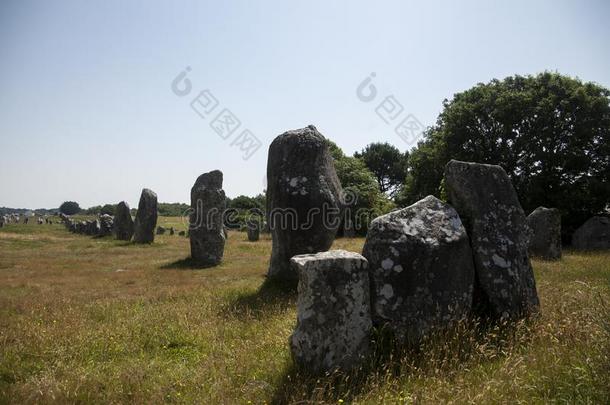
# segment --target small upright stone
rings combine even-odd
[[[610,217],[594,216],[588,220],[580,227],[575,231],[572,237],[572,245],[575,249],[584,250],[595,250],[610,249]]]
[[[246,230],[247,228],[247,234],[248,240],[252,242],[257,241],[259,240],[260,234],[260,225],[253,223],[247,225]]]
[[[226,196],[222,189],[223,175],[221,171],[217,170],[200,175],[191,189],[191,210],[189,232],[192,259],[195,263],[204,267],[218,265],[223,259],[225,240],[223,217],[226,205]]]
[[[139,203],[134,226],[134,243],[152,243],[154,240],[154,232],[157,220],[158,213],[157,212],[157,195],[152,190],[144,188],[142,192]]]
[[[376,218],[370,223],[363,252],[369,263],[373,320],[376,325],[392,332],[396,340],[402,344],[416,344],[433,330],[448,328],[468,315],[471,309],[474,280],[474,265],[468,236],[457,213],[452,207],[432,196],[428,196],[412,205]]]
[[[129,205],[124,201],[122,201],[116,206],[113,224],[115,239],[128,241],[132,238],[134,231],[134,223],[131,214]]]
[[[477,313],[500,318],[518,318],[539,311],[539,303],[533,271],[528,256],[528,230],[526,218],[515,191],[504,169],[500,166],[465,162],[452,160],[445,166],[445,182],[450,202],[459,214],[464,223],[470,238],[476,272],[476,280],[473,305]]]
[[[340,250],[335,250],[314,254],[299,255],[292,258],[291,262],[299,276],[297,307],[297,326],[290,340],[291,351],[296,364],[312,372],[316,373],[338,369],[347,370],[358,366],[370,352],[370,333],[372,326],[370,310],[369,283],[366,259],[359,254]]]
[[[561,215],[558,209],[554,208],[537,207],[527,218],[527,223],[530,230],[530,236],[528,248],[530,255],[552,260],[561,258]]]
[[[305,128],[289,131],[275,138],[269,147],[267,167],[267,216],[272,235],[272,251],[268,273],[269,277],[287,280],[295,284],[299,277],[290,265],[290,258],[296,255],[319,252],[328,250],[331,246],[339,226],[343,207],[341,185],[335,171],[333,160],[330,154],[327,140],[311,125]]]
[[[172,227],[170,227],[169,230],[169,235],[173,236],[175,232],[174,228]]]
[[[99,216],[100,230],[99,235],[102,236],[107,236],[112,234],[113,230],[113,217],[107,214],[103,214]]]
[[[160,226],[158,226],[156,232],[157,235],[161,235],[165,234],[166,230],[164,227]]]

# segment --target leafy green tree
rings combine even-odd
[[[59,210],[62,213],[66,215],[73,215],[78,213],[82,210],[81,209],[78,203],[73,201],[65,201],[60,205]]]
[[[395,206],[380,190],[374,175],[366,166],[363,161],[357,158],[346,156],[343,152],[334,142],[327,140],[331,155],[333,158],[336,172],[344,190],[345,198],[350,204],[348,205],[350,217],[348,218],[354,223],[356,233],[364,235],[368,229],[369,222],[377,216],[390,211]]]
[[[515,76],[478,85],[464,92],[456,94],[451,101],[444,100],[444,107],[434,127],[427,132],[425,138],[410,155],[409,170],[404,189],[397,201],[402,205],[407,205],[428,194],[438,194],[445,164],[451,159],[497,164],[501,165],[511,178],[526,214],[539,206],[555,207],[561,209],[564,234],[564,239],[590,216],[605,211],[610,199],[610,90],[593,83],[587,83],[555,73],[546,72],[535,76]]]
[[[398,193],[405,179],[409,155],[408,152],[401,153],[399,149],[388,143],[371,143],[364,148],[361,152],[353,154],[355,157],[361,159],[369,170],[373,173],[379,186],[380,191],[392,197]]]

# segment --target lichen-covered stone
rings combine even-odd
[[[154,233],[156,225],[158,213],[157,210],[157,195],[151,190],[146,188],[142,190],[134,225],[134,243],[152,243],[154,240]]]
[[[593,250],[610,249],[610,218],[598,216],[594,216],[588,220],[580,227],[575,231],[572,237],[572,246],[577,249],[584,250]]]
[[[116,207],[115,212],[113,223],[115,238],[119,240],[123,240],[128,241],[132,238],[134,231],[134,222],[132,218],[129,205],[125,201],[121,201]]]
[[[369,283],[366,259],[359,254],[340,250],[335,250],[314,254],[299,255],[292,258],[291,262],[299,276],[297,308],[297,326],[290,340],[291,351],[296,364],[312,372],[322,372],[337,369],[347,370],[357,366],[370,352],[370,333],[372,325],[370,312]]]
[[[268,273],[270,277],[284,279],[296,283],[298,276],[290,265],[290,258],[296,255],[319,252],[328,250],[331,246],[339,226],[343,205],[340,200],[342,190],[326,140],[313,125],[304,128],[286,132],[275,139],[269,147],[267,170],[267,216],[272,235],[272,251]]]
[[[445,166],[445,183],[450,202],[459,214],[469,235],[475,263],[476,280],[473,303],[477,311],[482,315],[489,315],[500,318],[518,318],[538,311],[539,305],[534,276],[527,252],[528,244],[528,230],[526,218],[515,191],[505,171],[500,166],[465,162],[452,160]]]
[[[412,205],[374,219],[369,227],[362,254],[368,259],[371,287],[371,302],[374,322],[377,326],[390,330],[400,343],[415,343],[436,328],[446,328],[467,315],[471,309],[474,278],[474,264],[467,234],[457,213],[452,207],[431,195]]]
[[[113,217],[107,214],[103,214],[99,216],[99,221],[100,227],[99,236],[107,236],[112,234],[113,230]]]
[[[224,232],[223,215],[226,205],[226,196],[222,189],[223,175],[221,171],[217,170],[200,175],[191,189],[191,211],[189,229],[189,234],[191,250],[191,257],[195,263],[204,267],[217,265],[222,261],[226,237]]]
[[[553,208],[537,207],[527,218],[527,222],[530,232],[528,249],[530,256],[535,256],[546,259],[557,259],[561,258],[561,215],[558,209]]]

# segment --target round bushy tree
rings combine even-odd
[[[427,132],[425,138],[411,153],[405,186],[398,200],[400,205],[407,205],[429,194],[438,195],[445,164],[452,159],[501,165],[511,178],[526,214],[541,205],[561,209],[565,237],[590,216],[600,213],[607,209],[610,196],[610,91],[602,86],[557,74],[547,72],[534,76],[514,76],[484,84],[479,84],[471,89],[455,95],[451,101],[444,100],[444,108],[438,118],[436,125]]]
[[[73,201],[65,201],[60,205],[59,210],[62,213],[66,215],[72,215],[76,214],[81,211],[81,209],[78,203]]]

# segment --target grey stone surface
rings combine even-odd
[[[319,252],[328,250],[331,246],[339,226],[343,205],[340,200],[342,190],[326,140],[312,125],[305,128],[286,132],[274,139],[269,148],[267,168],[267,219],[272,235],[272,251],[268,273],[269,277],[284,279],[296,283],[298,276],[290,264],[290,258],[296,255]]]
[[[99,235],[101,230],[100,223],[98,219],[94,219],[96,220],[90,220],[86,221],[85,234],[91,236],[95,236]]]
[[[572,246],[577,249],[582,250],[593,250],[610,249],[610,217],[594,216],[588,220],[575,231],[572,237]]]
[[[125,201],[121,201],[117,206],[115,210],[113,225],[115,237],[116,239],[129,241],[132,237],[134,232],[134,222],[132,218],[129,205]]]
[[[214,266],[221,262],[224,254],[225,238],[223,219],[223,214],[226,207],[226,196],[222,189],[223,175],[221,171],[215,170],[199,176],[191,190],[191,205],[192,213],[190,217],[189,234],[192,260],[197,264],[203,266]]]
[[[474,264],[468,237],[457,212],[449,205],[432,196],[428,196],[412,205],[376,218],[369,227],[362,254],[368,259],[371,287],[371,301],[374,323],[379,327],[389,329],[400,343],[416,343],[432,331],[439,328],[447,328],[468,315],[471,309],[474,280]]]
[[[113,230],[113,217],[107,214],[103,214],[99,216],[100,230],[99,235],[102,236],[107,236],[112,234]]]
[[[370,313],[369,282],[366,259],[359,254],[340,250],[335,250],[313,254],[299,255],[292,258],[291,262],[299,276],[297,308],[297,325],[290,339],[291,351],[296,364],[312,372],[320,372],[341,369],[346,370],[358,366],[370,352],[370,333],[372,326]]]
[[[530,256],[534,256],[546,259],[557,259],[561,258],[562,251],[561,240],[561,215],[559,210],[554,208],[537,207],[527,218],[527,222],[530,232],[528,250]]]
[[[246,227],[246,228],[248,240],[252,242],[257,241],[259,240],[260,236],[260,225],[251,224]]]
[[[476,280],[473,303],[478,313],[499,318],[519,318],[538,311],[539,305],[534,276],[527,252],[528,244],[528,230],[526,218],[515,191],[505,171],[500,166],[465,162],[452,160],[445,166],[445,183],[450,202],[458,213],[469,235],[473,252],[476,274]]]
[[[154,240],[154,233],[156,225],[158,213],[157,210],[157,195],[152,190],[144,188],[142,191],[134,224],[134,234],[133,239],[135,243],[152,243]]]

